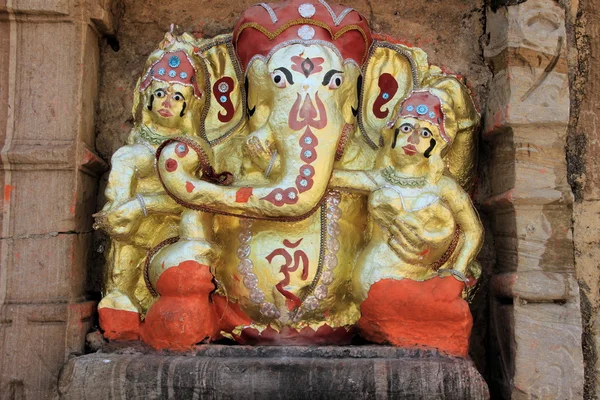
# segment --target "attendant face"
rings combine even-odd
[[[391,145],[392,149],[392,159],[395,164],[417,164],[426,162],[429,157],[434,154],[440,154],[447,144],[441,137],[438,126],[427,121],[420,120],[412,117],[400,118],[396,124]]]
[[[154,81],[146,90],[146,98],[147,100],[146,107],[151,119],[156,125],[169,128],[181,128],[186,114],[189,110],[193,97],[193,87],[182,85],[177,83],[171,84],[166,82]]]

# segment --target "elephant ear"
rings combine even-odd
[[[360,86],[361,100],[359,107],[358,121],[361,132],[368,145],[375,150],[382,146],[381,130],[385,128],[386,123],[393,118],[395,108],[407,95],[411,90],[419,88],[422,80],[428,70],[427,56],[421,49],[407,47],[399,44],[395,44],[385,41],[375,41],[371,47],[367,61],[363,69],[363,78]]]
[[[246,94],[243,75],[232,44],[232,34],[218,36],[212,39],[199,42],[199,50],[195,53],[203,60],[204,72],[205,104],[200,123],[200,131],[202,136],[213,146],[217,145],[225,140],[238,129],[245,119],[246,111]]]
[[[448,171],[459,184],[469,193],[473,189],[477,166],[477,130],[480,120],[480,116],[473,101],[470,91],[457,77],[443,74],[438,68],[431,66],[429,75],[424,78],[421,86],[438,89],[448,94],[451,98],[454,117],[454,123],[456,127],[456,134],[449,151],[445,154],[444,159]]]

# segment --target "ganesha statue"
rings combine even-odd
[[[244,344],[349,344],[357,334],[370,341],[408,347],[431,347],[454,355],[466,355],[472,320],[465,297],[480,276],[476,257],[482,242],[482,226],[467,193],[473,186],[476,127],[480,119],[467,88],[457,78],[428,63],[424,51],[379,39],[356,10],[318,0],[294,0],[252,6],[242,14],[232,34],[206,39],[168,33],[148,61],[136,88],[133,113],[135,125],[127,144],[114,154],[106,194],[107,204],[96,216],[96,225],[112,238],[108,252],[104,296],[99,305],[100,324],[107,339],[141,340],[154,347],[185,351],[199,343],[227,339]]]

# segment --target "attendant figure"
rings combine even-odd
[[[127,144],[116,151],[111,160],[111,170],[105,192],[106,204],[96,216],[95,228],[105,230],[112,239],[107,254],[107,277],[104,297],[99,305],[100,323],[106,337],[112,339],[138,339],[140,317],[156,299],[144,278],[144,266],[148,252],[165,240],[180,236],[179,225],[184,209],[166,194],[158,178],[155,166],[157,149],[165,140],[175,137],[197,137],[198,124],[204,104],[204,92],[197,82],[204,82],[195,51],[195,39],[188,33],[177,37],[168,32],[156,51],[147,60],[145,73],[137,84],[133,110],[136,123],[127,140]],[[203,148],[210,154],[208,145]],[[199,146],[203,145],[201,140],[197,140]]]
[[[363,336],[373,341],[407,347],[422,346],[437,348],[452,354],[466,355],[472,320],[467,303],[460,296],[479,276],[479,267],[475,259],[482,245],[483,229],[469,196],[453,178],[444,174],[445,168],[443,157],[450,148],[458,128],[451,96],[442,90],[430,88],[412,92],[402,103],[395,119],[390,122],[384,133],[384,144],[374,170],[359,172],[341,172],[334,176],[334,185],[370,191],[368,205],[372,223],[370,241],[359,257],[353,275],[354,296],[361,307],[362,316],[359,325]]]

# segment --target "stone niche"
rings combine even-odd
[[[580,398],[584,395],[581,315],[571,229],[573,196],[567,178],[566,141],[570,107],[564,6],[553,0],[530,0],[486,7],[478,1],[411,2],[407,1],[344,1],[364,15],[374,31],[387,34],[426,51],[431,63],[445,66],[450,72],[465,76],[483,116],[479,156],[479,182],[476,203],[486,229],[486,242],[479,257],[484,269],[480,289],[472,303],[474,327],[470,346],[472,362],[439,357],[435,352],[413,352],[385,347],[360,346],[344,348],[259,348],[204,346],[188,356],[154,353],[142,348],[118,348],[87,342],[98,354],[72,358],[63,368],[57,388],[56,383],[63,362],[85,352],[84,337],[93,324],[94,303],[101,289],[103,236],[90,232],[98,181],[103,192],[109,158],[123,144],[131,128],[132,93],[145,60],[174,22],[178,31],[208,36],[231,32],[237,18],[253,1],[174,1],[94,0],[83,4],[60,1],[50,6],[37,1],[8,1],[0,7],[2,63],[0,109],[4,190],[0,274],[0,393],[8,393],[8,398],[120,398],[200,398],[221,393],[276,396],[293,384],[307,387],[311,399],[342,392],[355,398],[418,397],[425,389],[438,398],[485,398],[488,392],[478,374],[484,376],[492,398]],[[53,182],[43,209],[35,194],[46,183]],[[185,376],[191,372],[214,376],[210,385]],[[253,368],[252,378],[230,386],[227,382],[246,373]],[[45,221],[32,220],[30,210],[36,208]],[[70,79],[57,78],[55,70],[68,71]],[[289,380],[291,374],[301,373],[302,378]]]

